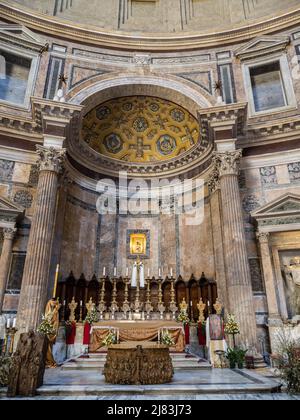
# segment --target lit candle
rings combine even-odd
[[[107,276],[106,275],[106,267],[104,267],[103,270],[103,277]]]
[[[16,320],[17,322],[16,318],[14,318],[13,323],[13,328],[16,328]]]
[[[207,302],[208,307],[210,307],[210,301]]]
[[[193,302],[191,300],[190,304],[191,308],[193,306]]]
[[[63,306],[66,306],[66,300],[63,301]]]
[[[59,272],[59,267],[60,269],[59,263],[56,268],[55,280],[53,294],[53,299],[57,298],[56,297],[57,289],[58,280]]]

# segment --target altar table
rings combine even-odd
[[[170,348],[171,352],[185,352],[185,337],[183,327],[179,324],[173,321],[104,321],[94,325],[91,331],[91,335],[89,351],[93,353],[103,351],[104,347],[102,343],[105,338],[112,329],[118,332],[119,340],[121,343],[126,342],[138,342],[142,343],[149,342],[158,342],[162,330],[167,330],[174,341],[175,346]]]
[[[107,382],[112,384],[129,385],[143,385],[162,384],[171,382],[173,377],[174,371],[168,346],[161,345],[154,343],[146,343],[142,344],[134,343],[125,343],[117,345],[113,345],[108,348],[107,358],[104,370],[104,375]]]

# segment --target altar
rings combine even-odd
[[[185,351],[185,336],[183,326],[174,321],[167,321],[163,320],[153,321],[117,321],[109,320],[111,321],[100,322],[94,325],[91,330],[90,339],[89,352],[94,353],[106,351],[103,341],[110,331],[115,331],[119,343],[128,343],[132,342],[141,343],[159,343],[161,337],[164,331],[168,331],[175,345],[169,349],[172,352],[176,352],[180,353]]]

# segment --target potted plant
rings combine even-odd
[[[230,369],[235,369],[237,364],[237,356],[236,349],[229,348],[227,351],[226,355],[225,355],[228,361],[229,361]]]
[[[248,350],[244,350],[240,348],[238,348],[234,351],[236,351],[236,357],[238,368],[239,369],[243,369],[245,365],[246,355]]]

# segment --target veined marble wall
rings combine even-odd
[[[99,215],[96,210],[96,202],[98,195],[86,191],[78,186],[72,186],[69,191],[65,213],[61,257],[61,266],[63,277],[68,276],[71,270],[78,279],[82,272],[88,280],[94,275],[101,276],[104,266],[112,276],[114,267],[117,267],[118,275],[125,275],[127,267],[132,268],[133,261],[128,258],[127,235],[127,230],[148,230],[150,234],[150,258],[145,260],[146,274],[150,268],[151,276],[158,276],[159,267],[163,270],[163,275],[167,277],[172,267],[174,275],[181,275],[188,281],[193,273],[199,279],[203,271],[210,278],[215,278],[214,256],[212,242],[210,205],[206,204],[205,209],[205,218],[204,223],[198,226],[186,226],[186,215]]]

